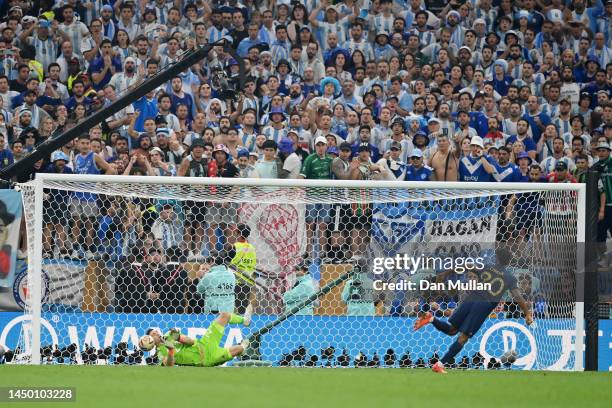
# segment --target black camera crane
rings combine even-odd
[[[222,40],[185,52],[180,60],[166,67],[105,108],[89,116],[76,126],[57,136],[48,139],[39,145],[30,153],[20,160],[5,168],[0,171],[0,179],[6,188],[15,176],[29,176],[32,172],[34,163],[39,160],[48,157],[51,153],[105,120],[155,89],[175,76],[179,73],[188,69],[194,64],[207,57],[214,46],[223,46],[225,51],[231,55],[238,63],[240,68],[239,89],[242,89],[245,75],[245,68],[243,60],[230,45],[226,39]]]

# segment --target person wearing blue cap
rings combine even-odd
[[[301,158],[296,154],[294,142],[288,137],[283,137],[278,144],[278,156],[283,163],[282,167],[281,178],[297,179],[299,176],[302,164]]]
[[[268,115],[269,119],[268,125],[263,129],[261,133],[266,136],[267,139],[275,141],[277,144],[287,134],[286,123],[286,116],[282,108],[283,107],[272,107]]]
[[[407,166],[406,162],[401,158],[406,155],[402,150],[402,143],[398,141],[392,141],[388,150],[386,150],[384,156],[376,164],[381,167],[381,172],[385,179],[390,181],[399,180],[404,180]]]
[[[533,162],[534,162],[527,152],[523,151],[524,152],[519,152],[515,159],[515,162],[519,170],[520,174],[520,182],[529,182],[529,174],[530,168]]]
[[[431,167],[424,165],[424,159],[422,151],[418,149],[414,149],[410,156],[410,164],[407,166],[404,181],[427,181],[432,179],[433,170]]]
[[[417,131],[414,135],[412,141],[414,146],[414,150],[419,150],[422,152],[426,151],[430,142],[430,139],[426,132],[421,131]]]
[[[50,21],[43,19],[38,20],[34,17],[30,16],[25,16],[22,20],[22,30],[19,36],[19,40],[23,43],[27,44],[35,48],[35,57],[27,58],[31,61],[30,65],[31,69],[34,62],[42,65],[42,70],[46,73],[50,64],[55,62],[58,52],[58,44],[50,29],[51,25]],[[33,34],[36,28],[36,35]],[[24,63],[29,64],[25,60]],[[25,24],[27,20],[29,23]]]
[[[236,166],[239,171],[240,178],[259,178],[257,171],[254,166],[249,163],[249,158],[250,154],[248,150],[244,148],[238,149],[237,157],[237,161]]]

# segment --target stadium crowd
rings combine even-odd
[[[219,45],[203,60],[35,164],[32,174],[16,177],[23,182],[38,172],[184,177],[237,177],[329,179],[530,182],[583,182],[589,167],[601,172],[602,203],[598,212],[600,241],[605,241],[612,228],[612,1],[521,0],[412,0],[278,1],[126,0],[7,0],[1,5],[0,68],[0,167],[6,167],[34,149],[36,145],[75,126],[86,117],[127,94],[144,80],[175,62],[189,49],[225,39],[244,61],[247,76],[240,78],[238,61]],[[190,203],[175,212],[161,203],[123,203],[118,199],[99,204],[100,197],[85,192],[73,197],[58,193],[48,197],[45,250],[52,253],[54,239],[61,254],[93,255],[95,242],[107,234],[115,214],[122,214],[121,228],[128,228],[133,240],[143,240],[144,234],[154,235],[164,249],[180,246],[196,256],[204,241],[217,241],[215,223],[221,210],[231,219],[233,210],[218,205],[201,212],[198,205]],[[326,208],[316,207],[306,215],[310,233],[325,227],[333,214]],[[69,203],[75,220],[71,232],[61,225],[62,212]],[[350,252],[357,253],[365,239],[354,239]],[[83,227],[88,231],[83,242],[77,238]]]

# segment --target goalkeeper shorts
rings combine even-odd
[[[204,367],[211,367],[221,365],[233,359],[228,349],[220,346],[220,344],[224,334],[224,327],[217,322],[213,322],[204,335],[198,341],[204,345]]]

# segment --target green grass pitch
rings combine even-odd
[[[612,373],[534,372],[504,371],[451,371],[446,375],[435,374],[425,369],[388,369],[264,368],[213,368],[125,366],[0,366],[1,386],[58,387],[76,387],[77,402],[68,403],[0,403],[0,407],[105,407],[168,407],[177,408],[196,407],[227,408],[292,407],[341,408],[364,407],[376,408],[421,406],[446,408],[469,407],[499,408],[504,407],[610,407],[612,403]]]

